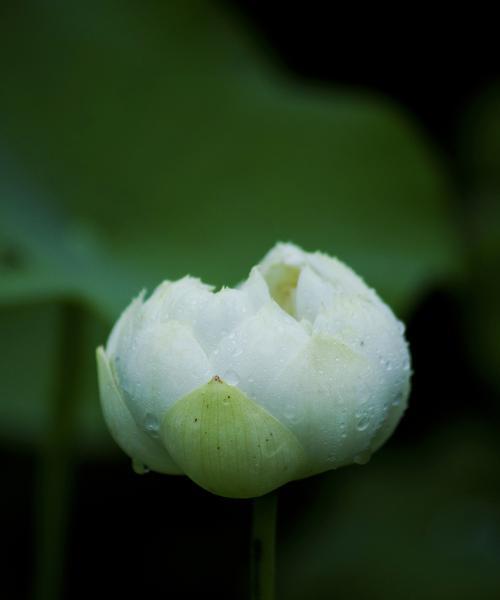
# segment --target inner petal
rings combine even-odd
[[[300,268],[295,266],[278,263],[270,266],[263,274],[272,297],[282,309],[292,316],[296,318],[296,290],[298,281],[300,274]]]
[[[295,300],[296,304],[296,318],[299,320],[305,319],[313,324],[318,314],[332,307],[335,301],[336,293],[331,283],[323,279],[310,268],[307,265],[302,271],[300,275],[297,287]]]

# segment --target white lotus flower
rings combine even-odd
[[[390,436],[405,409],[410,386],[410,359],[402,324],[371,288],[341,261],[320,253],[307,253],[292,244],[277,244],[237,289],[225,288],[218,291],[192,277],[162,283],[146,301],[143,294],[133,301],[115,325],[105,349],[98,348],[99,383],[104,417],[115,440],[134,461],[160,473],[185,474],[207,490],[229,497],[250,497],[262,495],[288,482],[355,462],[362,463]]]

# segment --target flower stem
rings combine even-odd
[[[75,393],[82,348],[82,338],[83,316],[80,307],[70,302],[63,304],[61,311],[61,329],[52,396],[49,412],[48,428],[45,441],[41,447],[36,504],[37,535],[35,562],[34,599],[39,600],[57,600],[62,594],[64,567],[65,534],[67,523],[70,492],[71,467],[76,411]]]
[[[274,492],[253,500],[253,515],[251,549],[251,600],[274,600],[275,596],[275,550],[277,503],[278,493]]]

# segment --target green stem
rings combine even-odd
[[[274,492],[265,496],[254,499],[251,550],[251,600],[274,600],[275,596],[275,550],[277,503],[278,493]]]
[[[35,600],[56,600],[61,597],[64,571],[65,530],[67,525],[70,490],[76,404],[75,400],[82,347],[82,337],[83,317],[81,309],[69,301],[63,305],[61,311],[61,330],[47,434],[41,450],[38,478],[38,489],[36,501],[37,537],[35,563],[34,596]]]

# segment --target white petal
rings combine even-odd
[[[209,381],[213,374],[207,357],[194,337],[190,328],[176,321],[153,321],[143,325],[128,347],[123,349],[115,358],[115,365],[120,388],[123,392],[125,402],[137,423],[147,430],[153,426],[157,428],[165,412],[176,400]]]
[[[329,336],[315,334],[307,345],[288,365],[266,391],[273,405],[273,415],[290,428],[307,450],[310,461],[311,473],[333,468],[356,461],[362,455],[371,449],[371,444],[387,414],[385,399],[386,388],[380,380],[376,369],[369,361]]]
[[[276,264],[284,264],[290,266],[301,267],[307,264],[307,253],[303,251],[300,247],[290,243],[283,243],[279,242],[264,257],[259,264],[259,266],[263,272],[266,272],[269,267]]]
[[[236,385],[257,402],[262,404],[272,412],[272,407],[267,406],[264,391],[269,384],[307,342],[308,336],[301,325],[277,306],[274,302],[270,302],[255,315],[247,319],[228,336],[224,338],[210,357],[215,373],[229,384]]]
[[[239,290],[224,288],[215,294],[211,294],[200,306],[193,329],[196,338],[206,353],[211,353],[225,336],[229,335],[245,318],[255,313],[254,305],[247,294]]]
[[[130,336],[135,332],[139,325],[141,318],[141,308],[145,291],[142,291],[123,312],[115,324],[109,337],[106,348],[106,352],[109,357],[115,355],[121,345],[127,346]]]
[[[410,380],[408,376],[407,378],[399,388],[395,395],[391,391],[391,401],[388,408],[388,411],[384,418],[381,422],[379,428],[371,442],[370,452],[373,452],[383,445],[393,432],[400,420],[402,415],[407,407],[408,398],[410,393]]]
[[[403,326],[387,308],[376,305],[362,297],[339,295],[334,304],[328,311],[319,314],[314,324],[313,331],[331,335],[345,344],[352,350],[370,360],[378,369],[385,384],[391,388],[392,397],[396,399],[407,385],[410,374],[410,359],[407,345],[403,336]]]
[[[345,264],[336,258],[318,252],[308,254],[308,263],[321,278],[330,282],[338,290],[346,294],[357,294],[366,295],[372,298],[373,292],[355,272]]]
[[[143,301],[144,313],[148,319],[161,319],[163,308],[166,296],[170,293],[171,288],[176,283],[166,280],[157,286],[148,299],[144,303]]]
[[[335,291],[332,285],[318,276],[312,269],[306,266],[301,272],[299,277],[295,299],[296,305],[296,319],[306,319],[313,324],[319,312],[331,308],[335,300]]]
[[[97,357],[100,394],[104,418],[116,443],[133,459],[155,471],[171,474],[176,474],[181,472],[173,461],[161,442],[153,438],[138,427],[125,404],[119,391],[107,358],[103,348],[98,348]]]
[[[238,288],[247,294],[254,307],[255,310],[257,310],[270,301],[270,296],[268,286],[265,280],[257,267],[253,267],[249,276],[248,279],[241,283]]]
[[[148,321],[157,320],[175,320],[187,324],[193,324],[196,319],[200,309],[211,298],[213,287],[202,283],[199,279],[187,276],[180,280],[175,282],[165,282],[156,288],[152,295],[144,304],[144,313]]]

